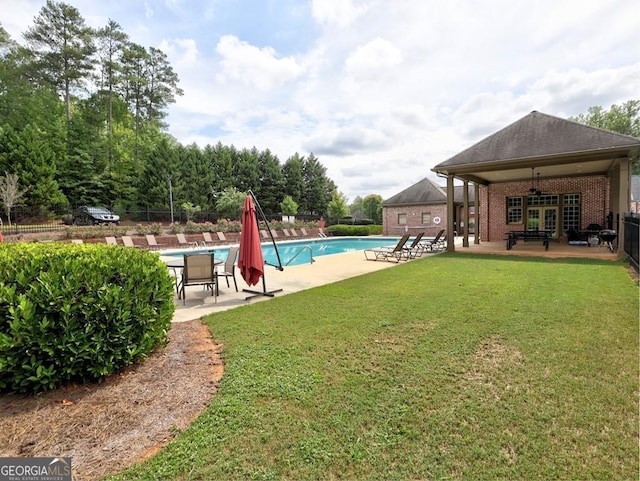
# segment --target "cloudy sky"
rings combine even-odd
[[[316,155],[348,201],[374,193],[387,198],[427,176],[443,185],[430,168],[534,110],[562,117],[586,113],[591,105],[609,106],[640,98],[640,1],[636,0],[253,0],[70,0],[64,2],[77,8],[90,26],[103,27],[109,19],[115,20],[136,44],[163,49],[179,77],[184,94],[168,111],[169,132],[183,144],[222,144],[272,151],[283,162],[294,153]],[[0,23],[14,39],[22,42],[22,34],[31,24],[46,0],[0,0]]]

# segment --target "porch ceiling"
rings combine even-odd
[[[535,179],[543,179],[562,177],[597,175],[604,175],[618,162],[617,158],[588,161],[583,159],[572,160],[555,157],[546,161],[539,159],[527,161],[520,158],[512,163],[501,161],[492,165],[488,163],[463,167],[447,169],[448,173],[454,174],[459,179],[486,185],[492,183],[526,181],[531,181],[533,167]]]

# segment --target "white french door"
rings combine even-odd
[[[541,207],[527,207],[527,230],[544,230],[553,232],[553,237],[557,237],[558,227],[558,207],[539,206]]]

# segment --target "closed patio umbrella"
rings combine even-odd
[[[249,194],[245,200],[242,213],[242,229],[240,237],[240,241],[238,267],[241,274],[249,286],[257,284],[259,280],[264,274],[264,259],[262,253],[261,244],[257,221],[256,209],[251,196]]]

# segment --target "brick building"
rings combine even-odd
[[[427,237],[434,237],[442,228],[446,231],[448,226],[447,207],[447,189],[426,178],[384,201],[382,205],[383,213],[383,234],[388,235],[401,235],[406,232],[415,235],[423,231]],[[463,211],[463,186],[455,186],[454,191],[454,205],[455,213],[453,221],[455,234],[463,234],[465,227],[464,223],[459,221],[464,218]],[[469,232],[474,233],[474,211],[470,206],[469,225]],[[473,190],[468,189],[469,198],[473,201]]]
[[[475,220],[479,234],[474,237],[474,242],[503,240],[508,232],[514,230],[545,230],[553,232],[553,238],[566,241],[567,231],[585,229],[590,223],[613,229],[622,237],[624,224],[620,221],[631,205],[631,163],[637,161],[640,150],[640,139],[599,129],[534,111],[521,119],[475,144],[462,152],[434,167],[433,171],[447,178],[447,186],[452,193],[454,178],[462,182],[465,187],[474,189],[474,209],[468,200],[463,202],[463,206],[478,213]],[[447,235],[453,235],[453,220],[456,214],[454,195],[447,195]],[[455,250],[454,243],[448,243],[448,250]],[[469,245],[466,235],[464,245]]]

